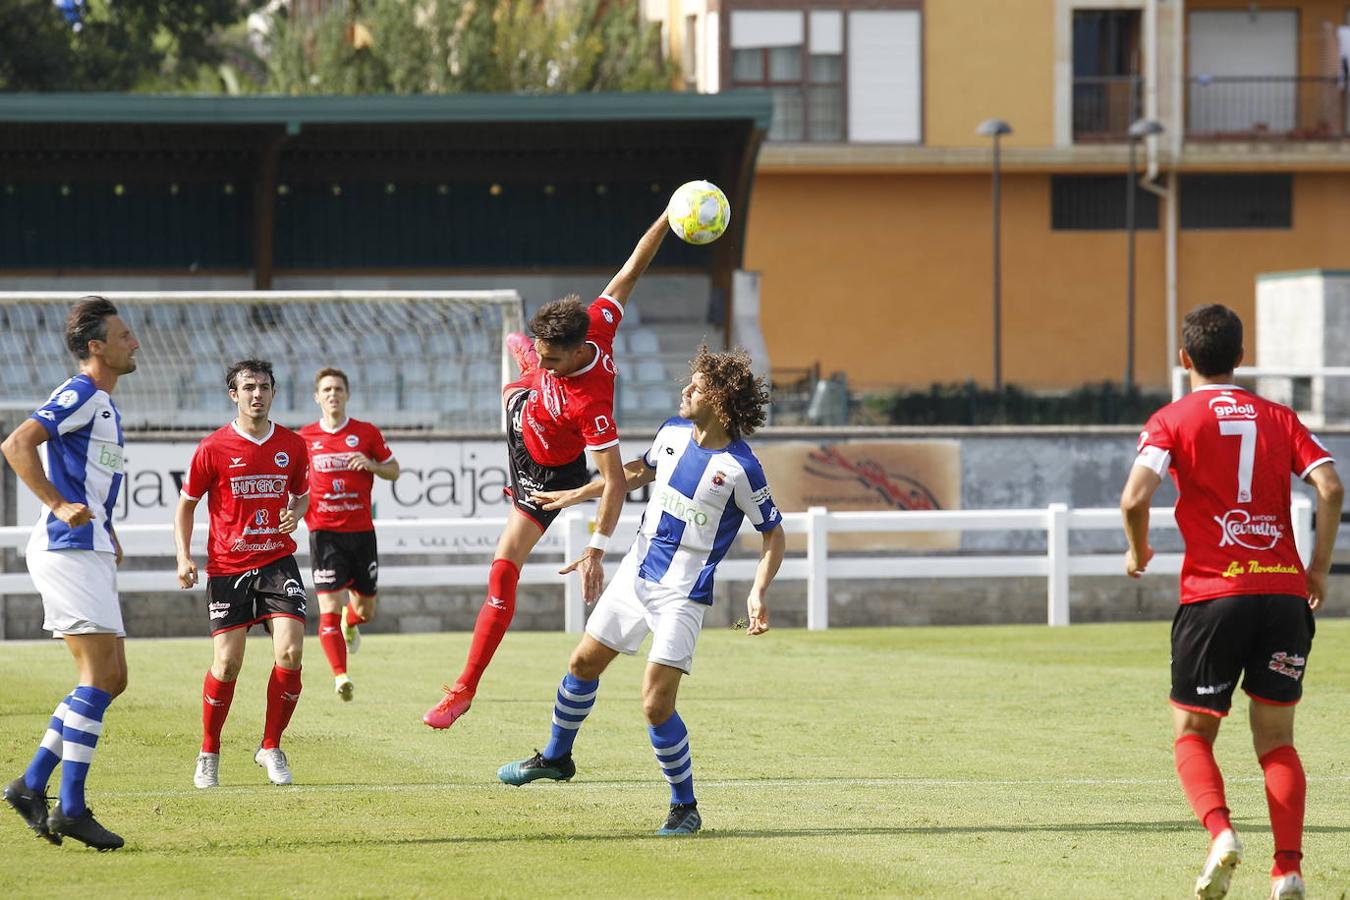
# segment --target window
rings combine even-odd
[[[1122,230],[1126,229],[1126,176],[1075,176],[1064,175],[1051,177],[1052,230]],[[1158,226],[1158,196],[1142,188],[1137,188],[1135,200],[1135,229],[1140,230],[1155,230]]]
[[[1183,175],[1180,179],[1180,226],[1184,229],[1284,229],[1292,228],[1292,174],[1285,173],[1254,175]]]
[[[683,51],[682,56],[682,64],[686,90],[694,91],[698,89],[698,15],[688,15],[685,19]]]
[[[1140,10],[1076,10],[1073,15],[1073,129],[1075,140],[1121,140],[1125,138],[1129,124],[1139,117],[1141,108],[1141,80],[1139,76]]]
[[[730,86],[767,88],[774,100],[774,116],[768,135],[769,140],[822,142],[855,141],[918,142],[920,134],[919,12],[912,10],[851,10],[733,11],[731,19]]]

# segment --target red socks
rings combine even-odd
[[[475,625],[473,639],[466,664],[456,684],[465,686],[470,692],[475,691],[479,681],[511,623],[516,605],[516,592],[521,570],[508,560],[496,558],[491,565],[488,583],[488,598],[481,609]]]
[[[1270,751],[1258,759],[1265,776],[1266,793],[1275,849],[1275,859],[1271,874],[1275,877],[1300,872],[1301,858],[1301,844],[1305,811],[1306,789],[1306,777],[1299,757],[1293,745],[1285,745]]]
[[[354,626],[359,626],[366,623],[368,620],[359,615],[354,607],[349,603],[346,608],[347,620],[348,624]]]
[[[236,682],[219,682],[208,669],[204,680],[202,709],[203,737],[201,751],[207,753],[220,753],[220,735],[227,717],[234,693]]]
[[[341,628],[341,613],[321,613],[319,618],[318,639],[334,675],[340,675],[346,672],[347,662],[347,647]]]
[[[1176,740],[1174,747],[1176,768],[1184,791],[1196,816],[1213,838],[1231,826],[1225,798],[1223,778],[1213,754],[1212,745],[1201,736],[1194,734],[1186,734]]]
[[[274,665],[267,689],[267,701],[264,734],[261,743],[262,749],[271,749],[279,747],[281,736],[288,724],[296,706],[301,692],[301,671],[284,669]]]

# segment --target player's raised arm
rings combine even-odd
[[[1334,465],[1322,464],[1310,471],[1305,479],[1316,491],[1318,498],[1316,516],[1314,549],[1307,569],[1309,607],[1316,612],[1325,598],[1328,576],[1344,498],[1344,488]]]
[[[647,230],[638,242],[629,258],[617,274],[613,277],[604,291],[604,295],[612,298],[621,305],[625,307],[631,293],[639,278],[646,270],[657,252],[669,229],[667,217],[664,211]]]
[[[16,474],[42,504],[49,508],[61,521],[73,528],[84,525],[93,518],[93,513],[85,504],[68,502],[46,475],[37,448],[49,438],[48,430],[35,419],[30,418],[21,423],[0,445],[0,449]]]

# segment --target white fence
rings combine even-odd
[[[1059,626],[1070,623],[1069,584],[1072,575],[1123,575],[1124,542],[1119,509],[1073,509],[1061,503],[1042,509],[890,512],[830,512],[823,508],[784,515],[785,532],[806,535],[806,553],[787,557],[776,579],[807,582],[808,629],[828,629],[830,579],[1045,577],[1048,625]],[[380,520],[375,523],[381,539],[381,587],[469,587],[485,585],[486,568],[482,563],[435,565],[389,565],[390,556],[491,554],[505,518],[461,519]],[[828,549],[830,534],[869,532],[928,532],[949,531],[1038,531],[1046,533],[1045,554],[1001,555],[952,554],[943,556],[834,554]],[[573,509],[562,515],[562,550],[542,548],[535,554],[551,556],[551,561],[527,563],[520,583],[533,585],[564,584],[565,630],[580,633],[586,617],[578,577],[559,578],[560,560],[577,558],[588,542],[589,514]],[[117,531],[127,557],[173,557],[172,525],[125,525]],[[173,567],[123,572],[118,575],[119,589],[126,593],[179,592]],[[1070,533],[1076,530],[1121,532],[1119,553],[1070,555]],[[1312,504],[1306,497],[1295,497],[1292,507],[1294,539],[1305,562],[1312,547]],[[756,557],[726,558],[718,568],[723,580],[751,581],[758,563]],[[36,593],[27,572],[0,574],[0,612],[6,595]],[[25,547],[31,530],[27,527],[0,527],[0,549]],[[1147,575],[1178,575],[1181,554],[1157,554]],[[637,529],[638,516],[624,516],[615,534],[615,545],[625,547]],[[1172,508],[1153,508],[1151,519],[1153,529],[1175,529]],[[204,567],[205,529],[199,526],[194,533],[194,557]],[[303,528],[296,536],[302,557],[307,554],[308,541]],[[609,562],[610,572],[617,563],[617,555]]]

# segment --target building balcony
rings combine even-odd
[[[1188,77],[1186,88],[1186,139],[1193,141],[1339,141],[1347,138],[1347,95],[1345,86],[1333,77],[1201,76]]]
[[[1142,78],[1137,75],[1117,76],[1077,76],[1073,82],[1073,139],[1075,143],[1092,142],[1123,142],[1127,140],[1127,131],[1130,123],[1140,117],[1142,109]]]

